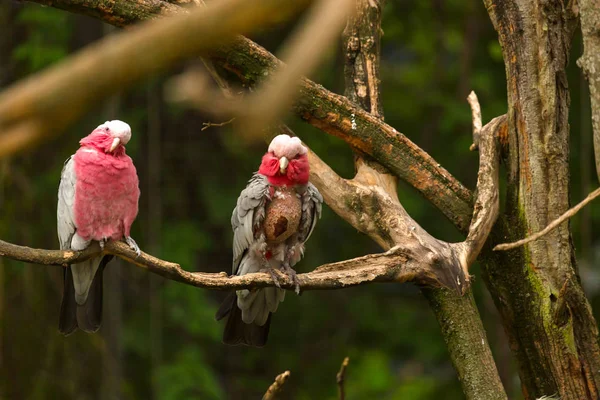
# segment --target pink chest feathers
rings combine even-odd
[[[81,147],[76,153],[74,157],[75,172],[77,177],[75,191],[74,214],[78,234],[85,240],[99,240],[106,238],[118,240],[130,235],[131,226],[138,213],[138,202],[140,194],[138,178],[135,167],[130,157],[124,154],[116,156],[85,147]]]

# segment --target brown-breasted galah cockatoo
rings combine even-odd
[[[233,245],[233,275],[241,275],[267,270],[276,282],[277,287],[247,290],[239,290],[228,297],[217,312],[215,319],[219,320],[229,314],[223,336],[223,342],[230,345],[242,344],[260,347],[265,345],[268,335],[271,317],[285,297],[285,290],[280,289],[274,269],[278,269],[286,273],[296,283],[296,292],[299,293],[299,284],[293,266],[303,257],[304,245],[311,234],[321,213],[323,199],[316,187],[309,182],[309,164],[306,149],[298,138],[285,135],[280,135],[275,137],[269,145],[268,152],[264,155],[258,172],[254,174],[238,199],[231,220],[234,234]]]
[[[92,241],[97,241],[102,248],[107,240],[124,240],[139,256],[140,249],[130,235],[131,226],[138,213],[138,203],[140,192],[136,170],[130,157],[126,155],[125,146],[131,138],[131,129],[127,123],[115,119],[101,125],[80,141],[80,149],[66,161],[62,171],[58,194],[57,227],[61,249],[82,250],[88,247]],[[67,336],[78,328],[88,332],[96,332],[101,325],[102,313],[103,270],[107,263],[112,259],[111,255],[101,255],[65,268],[63,297],[60,312],[59,331]]]

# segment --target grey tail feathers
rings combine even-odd
[[[245,345],[255,347],[264,347],[267,341],[271,322],[272,313],[269,313],[266,323],[262,326],[254,324],[247,324],[242,321],[242,312],[237,305],[237,297],[235,292],[230,292],[219,308],[215,316],[217,321],[222,319],[227,316],[227,319],[223,335],[223,343],[230,345]]]
[[[64,287],[59,320],[59,330],[63,335],[68,336],[79,328],[88,333],[93,333],[97,331],[101,325],[102,319],[103,283],[103,272],[106,265],[113,257],[111,254],[103,257],[94,277],[85,303],[82,305],[77,304],[75,300],[75,291],[71,266],[64,268]]]

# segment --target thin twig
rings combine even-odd
[[[345,398],[345,390],[344,386],[345,376],[346,369],[349,363],[349,357],[345,357],[342,363],[339,371],[336,376],[336,381],[338,386],[339,400],[344,400]]]
[[[578,204],[567,211],[548,225],[546,228],[528,237],[512,243],[508,243],[500,244],[494,247],[493,251],[503,251],[516,248],[538,239],[550,232],[568,219],[572,217],[585,206],[600,195],[600,188],[598,188],[592,192],[582,201]]]
[[[211,127],[221,127],[231,123],[237,118],[235,117],[234,117],[229,120],[224,122],[219,123],[207,122],[203,122],[203,129],[202,127],[201,131],[204,131],[210,128]]]
[[[283,389],[283,387],[290,375],[290,371],[286,371],[276,377],[273,383],[268,389],[262,399],[263,400],[272,400],[276,399],[278,394],[280,394]]]

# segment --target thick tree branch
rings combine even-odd
[[[472,214],[472,204],[471,193],[424,151],[395,129],[354,104],[343,96],[332,93],[310,80],[303,78],[300,83],[299,99],[292,108],[298,116],[326,132],[340,137],[357,149],[375,158],[393,173],[413,186],[435,205],[463,232],[467,231]],[[171,15],[187,11],[182,8],[156,0],[138,0],[134,1],[116,0],[34,0],[39,3],[91,16],[121,27],[156,17],[159,12],[163,15]],[[245,85],[254,85],[275,71],[282,64],[271,53],[246,38],[238,37],[232,44],[220,47],[210,54],[212,62],[233,74]],[[136,59],[129,54],[120,58],[121,62],[113,65],[128,64],[120,77],[119,89],[123,89],[129,73],[138,68]],[[102,76],[106,71],[102,63],[88,66],[87,75]],[[27,108],[39,101],[57,100],[54,93],[49,97],[43,95],[40,99],[30,96]],[[162,47],[152,42],[154,64],[162,57]],[[199,24],[187,31],[191,37],[203,36],[198,33]],[[70,90],[77,86],[70,85]]]
[[[261,400],[275,400],[282,391],[286,381],[291,376],[290,371],[285,371],[285,372],[277,376]]]

